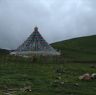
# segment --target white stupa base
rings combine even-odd
[[[37,55],[41,56],[39,55],[46,56],[50,55],[53,56],[59,56],[61,54],[58,52],[53,52],[49,51],[51,52],[47,51],[27,51],[17,52],[19,51],[15,52],[17,51],[9,53],[12,55],[23,56],[31,56],[35,55],[39,56]]]

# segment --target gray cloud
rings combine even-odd
[[[88,35],[92,35],[96,34],[96,26],[95,28],[96,22],[96,0],[0,0],[0,47],[3,48],[7,48],[12,49],[16,48],[32,33],[34,26],[38,26],[40,32],[43,36],[49,43],[67,39],[75,37]]]

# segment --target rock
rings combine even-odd
[[[83,78],[83,76],[79,76],[79,80],[82,80]]]
[[[60,81],[56,80],[55,79],[54,83],[58,83]]]
[[[61,85],[64,85],[64,82],[60,82]]]
[[[94,79],[96,79],[96,73],[92,73],[94,74],[91,74],[91,78]]]
[[[91,80],[91,77],[89,73],[87,73],[79,77],[80,80]]]
[[[30,86],[26,86],[26,87],[20,89],[21,91],[26,92],[32,92],[32,90]]]
[[[56,78],[57,80],[61,80],[61,76],[57,76]]]
[[[80,85],[77,83],[75,83],[74,86],[78,87]]]
[[[58,72],[58,76],[61,76],[63,74],[59,73]]]
[[[6,95],[14,95],[12,94],[8,92],[7,92],[3,94]]]
[[[61,77],[59,75],[58,79],[61,80]]]
[[[25,89],[26,92],[31,92],[33,90],[29,89]]]

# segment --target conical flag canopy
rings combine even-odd
[[[52,47],[47,43],[39,32],[37,27],[35,27],[33,32],[28,38],[25,42],[24,40],[24,43],[17,48],[16,51],[18,54],[26,54],[31,53],[32,54],[33,53],[38,54],[42,54],[55,55],[59,55],[59,53]]]

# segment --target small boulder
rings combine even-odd
[[[25,87],[20,89],[21,91],[26,92],[32,92],[32,90],[31,86],[27,86]]]
[[[77,83],[75,83],[74,86],[78,87],[80,85]]]
[[[92,73],[94,74],[91,74],[91,78],[94,79],[96,79],[96,73]]]
[[[61,85],[65,85],[64,84],[63,80],[62,82],[60,82]]]
[[[56,78],[57,80],[61,80],[61,76],[57,76]]]
[[[87,73],[79,77],[80,80],[91,80],[91,77],[89,73]]]

